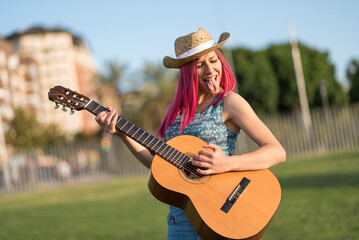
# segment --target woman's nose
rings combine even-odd
[[[210,64],[205,64],[205,73],[209,74],[213,72],[213,66]]]

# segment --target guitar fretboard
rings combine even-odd
[[[116,129],[134,140],[140,144],[169,162],[174,165],[178,168],[183,168],[189,160],[188,156],[172,147],[149,133],[136,126],[120,116],[119,117],[116,124]],[[86,105],[85,109],[92,113],[92,114],[97,115],[101,112],[109,110],[103,106],[92,100]]]

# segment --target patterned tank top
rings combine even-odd
[[[173,127],[169,126],[165,133],[165,140],[167,141],[179,135],[190,135],[195,136],[202,139],[207,143],[211,143],[216,145],[221,148],[225,155],[230,156],[234,154],[239,132],[234,132],[228,129],[223,122],[222,117],[223,105],[225,96],[219,101],[217,105],[212,105],[219,97],[219,95],[213,100],[212,104],[200,113],[196,113],[193,119],[180,133],[181,115],[177,116],[172,126]]]

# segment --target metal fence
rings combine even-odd
[[[345,151],[359,148],[359,105],[353,105],[349,107],[328,109],[327,111],[320,109],[311,111],[311,129],[307,132],[304,127],[303,121],[300,113],[296,113],[269,117],[263,117],[262,119],[285,148],[288,156],[298,156],[323,153],[333,151]],[[244,134],[240,134],[238,147],[240,152],[248,152],[256,148],[256,145]]]
[[[98,181],[115,176],[131,176],[148,174],[148,170],[135,159],[119,138],[105,133],[100,139],[89,141],[79,142],[75,144],[57,145],[44,149],[40,149],[23,151],[9,150],[10,156],[8,167],[8,177],[4,177],[4,169],[0,167],[0,194],[31,190],[42,188],[50,188],[66,184],[74,185],[91,181]],[[334,108],[327,111],[317,110],[311,112],[312,120],[311,131],[305,132],[300,113],[268,117],[263,117],[262,119],[282,144],[287,152],[287,156],[307,155],[332,151],[345,151],[359,148],[359,105],[345,108]],[[239,136],[237,153],[249,152],[258,146],[243,132]]]
[[[21,151],[17,150],[10,150],[10,157],[6,176],[2,167],[0,170],[0,194],[24,191],[43,188],[53,188],[62,185],[74,185],[107,179],[115,176],[142,175],[146,174],[148,170],[138,162],[134,158],[124,145],[119,139],[105,133],[102,138],[96,140],[80,142],[70,144],[58,145],[42,149]]]

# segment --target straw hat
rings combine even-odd
[[[221,47],[228,39],[230,35],[228,32],[223,32],[220,36],[217,44],[215,44],[213,39],[210,35],[205,29],[201,27],[197,32],[188,34],[189,35],[182,36],[176,39],[175,44],[175,50],[176,58],[172,58],[168,56],[164,57],[163,61],[163,65],[168,68],[179,68],[183,65],[200,57],[212,51]]]

